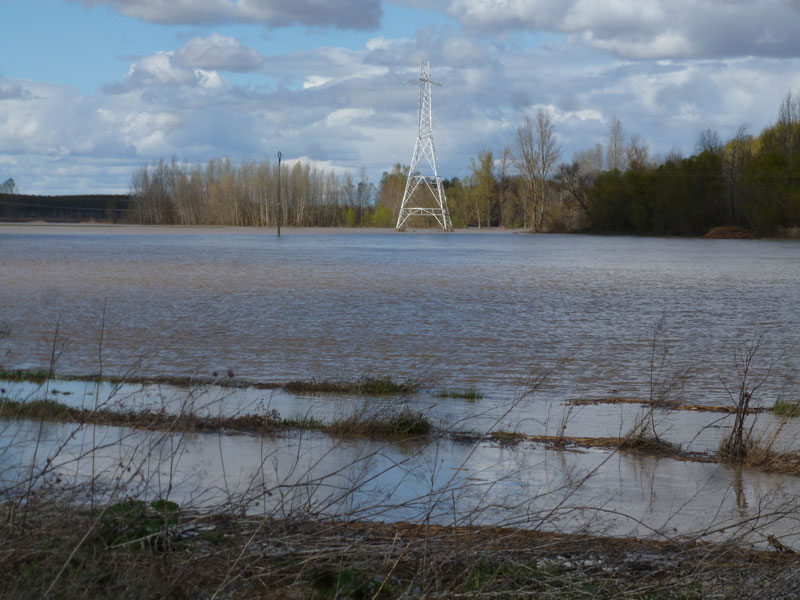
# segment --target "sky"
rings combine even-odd
[[[12,176],[22,194],[128,193],[133,170],[161,158],[197,163],[224,156],[236,161],[283,157],[358,175],[363,167],[373,183],[396,163],[409,164],[417,133],[418,87],[420,61],[430,61],[433,79],[443,84],[433,90],[434,139],[443,177],[469,175],[471,159],[484,149],[500,155],[525,115],[550,110],[564,162],[580,151],[605,143],[612,118],[620,118],[625,134],[647,142],[652,155],[693,154],[699,131],[712,128],[726,141],[744,124],[755,135],[775,121],[779,104],[788,92],[800,93],[800,0],[339,0],[0,0],[0,182]]]

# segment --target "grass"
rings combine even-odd
[[[210,377],[188,376],[106,376],[102,377],[98,374],[78,375],[67,375],[55,374],[43,369],[28,370],[18,369],[0,369],[0,380],[15,382],[26,382],[41,383],[50,380],[96,382],[103,381],[113,384],[168,385],[179,387],[189,387],[205,385],[213,385],[229,388],[254,387],[258,389],[275,389],[282,388],[288,392],[300,394],[305,393],[314,394],[321,393],[361,395],[370,396],[403,395],[414,393],[419,389],[419,385],[411,380],[399,381],[389,376],[380,377],[364,376],[355,381],[323,380],[312,379],[291,381],[282,385],[274,382],[261,382],[236,379],[232,370],[220,375],[215,371]]]
[[[774,404],[772,411],[774,415],[784,417],[792,418],[800,416],[800,402],[790,402],[779,397]]]
[[[732,545],[710,545],[524,531],[506,528],[419,526],[402,522],[394,524],[283,519],[255,519],[223,513],[200,516],[171,505],[165,510],[137,500],[126,500],[108,507],[98,526],[93,528],[94,513],[68,506],[34,506],[24,527],[11,526],[0,518],[0,596],[22,600],[45,597],[97,599],[114,597],[126,600],[221,598],[395,599],[406,598],[509,598],[670,600],[712,597],[793,597],[797,556],[763,551],[744,551]],[[65,565],[64,573],[51,590],[50,585]]]
[[[0,417],[21,418],[66,422],[124,426],[150,430],[212,432],[272,433],[281,430],[314,430],[339,436],[394,437],[409,436],[427,436],[435,430],[434,425],[426,415],[406,407],[396,410],[385,410],[373,413],[359,412],[327,423],[310,415],[282,418],[275,408],[262,414],[249,414],[227,417],[202,417],[189,413],[173,414],[157,411],[120,411],[105,409],[94,410],[71,407],[54,400],[48,399],[23,402],[8,400],[0,400]]]
[[[28,382],[41,383],[49,379],[52,375],[48,370],[38,369],[34,370],[12,369],[0,369],[0,380],[16,382]]]
[[[431,434],[434,430],[433,422],[423,413],[404,406],[401,410],[371,414],[357,413],[347,417],[334,420],[327,429],[328,432],[337,435],[358,435],[388,437],[425,436]]]
[[[650,455],[661,456],[682,456],[685,454],[680,445],[674,443],[655,436],[638,435],[636,436],[629,436],[621,438],[618,447],[620,450],[638,452]]]
[[[321,380],[312,379],[291,381],[284,385],[285,390],[292,393],[314,393],[348,394],[373,396],[392,395],[402,395],[414,393],[420,387],[416,383],[409,381],[396,381],[391,376],[379,377],[365,376],[356,381],[343,381]]]
[[[445,399],[449,398],[458,399],[462,399],[470,401],[474,401],[482,399],[485,396],[477,388],[473,387],[462,389],[451,389],[445,387],[433,393],[434,397]]]
[[[488,435],[488,439],[500,444],[502,446],[515,446],[529,437],[521,433],[500,430],[492,432]]]

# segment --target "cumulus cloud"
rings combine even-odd
[[[382,13],[380,0],[341,0],[334,2],[323,0],[293,0],[289,2],[282,0],[74,0],[88,6],[108,6],[127,16],[151,23],[192,25],[234,23],[261,23],[270,27],[289,26],[295,24],[314,27],[332,27],[344,29],[367,30],[376,28],[379,24]]]
[[[263,62],[261,54],[257,51],[246,47],[236,38],[223,36],[213,32],[208,38],[199,37],[193,38],[175,53],[175,64],[182,67],[197,68],[208,70],[221,70],[239,72],[244,72],[257,70],[261,67]]]
[[[629,59],[756,56],[797,56],[800,52],[800,38],[795,34],[800,28],[800,6],[796,0],[769,0],[755,1],[707,0],[701,3],[694,0],[451,0],[445,11],[471,30],[482,32],[533,30],[559,32],[571,35],[573,39]]]
[[[11,99],[23,99],[30,98],[30,93],[19,84],[17,83],[6,80],[0,80],[0,100]]]
[[[104,91],[108,93],[122,93],[137,89],[152,87],[170,87],[187,86],[209,88],[216,88],[222,86],[224,82],[217,72],[196,68],[189,68],[180,64],[174,51],[164,51],[151,55],[142,57],[132,64],[128,72],[120,82],[104,86]]]
[[[498,42],[484,44],[468,33],[447,27],[421,30],[415,38],[373,38],[360,49],[322,47],[265,58],[259,72],[271,77],[264,85],[237,86],[223,80],[209,62],[183,63],[177,56],[190,45],[137,59],[120,81],[105,88],[108,93],[88,96],[63,86],[0,78],[0,161],[11,156],[36,183],[9,171],[24,191],[71,192],[96,187],[96,191],[126,191],[132,170],[147,161],[174,155],[194,163],[225,155],[237,160],[273,157],[279,148],[287,160],[299,157],[352,170],[365,166],[374,182],[397,162],[408,164],[416,138],[418,93],[414,84],[422,57],[431,60],[433,77],[444,85],[434,89],[433,106],[437,150],[444,176],[462,176],[469,170],[470,159],[483,149],[500,150],[510,142],[523,114],[547,106],[553,111],[565,161],[575,152],[604,142],[611,115],[622,118],[626,132],[648,141],[654,153],[665,153],[674,145],[691,151],[698,131],[710,126],[726,139],[747,121],[755,132],[773,120],[779,102],[787,91],[800,89],[800,75],[795,62],[771,58],[641,61],[612,61],[583,44],[559,44],[509,50]],[[54,163],[63,175],[58,185]]]

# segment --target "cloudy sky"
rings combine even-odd
[[[339,0],[0,0],[0,182],[12,176],[23,193],[127,192],[132,171],[148,161],[175,156],[191,163],[225,155],[237,160],[273,157],[280,148],[284,156],[338,169],[366,170],[374,182],[396,162],[409,163],[416,134],[417,89],[408,81],[418,77],[420,60],[431,60],[433,77],[444,85],[433,90],[435,140],[444,177],[461,176],[469,171],[470,158],[483,149],[502,150],[525,112],[533,114],[541,107],[551,109],[565,157],[604,141],[612,116],[621,118],[626,134],[645,139],[654,155],[676,149],[691,154],[699,130],[713,128],[726,140],[744,123],[755,133],[774,121],[781,97],[800,90],[800,0]]]

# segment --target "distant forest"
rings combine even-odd
[[[108,222],[131,222],[129,213],[134,203],[129,195],[69,195],[51,196],[29,195],[0,192],[0,220],[9,221],[21,221],[44,220],[56,222],[83,222],[87,221]]]
[[[578,153],[569,161],[563,163],[552,113],[544,110],[524,117],[506,146],[496,153],[487,148],[472,159],[468,177],[443,180],[454,227],[492,227],[521,228],[536,232],[564,232],[579,231],[668,235],[698,235],[718,226],[738,226],[766,236],[797,230],[800,226],[800,97],[790,94],[780,104],[776,122],[754,137],[744,125],[726,142],[710,129],[698,133],[694,154],[684,158],[677,150],[661,157],[651,156],[647,144],[635,136],[627,137],[620,119],[612,118],[606,142]],[[403,195],[408,168],[398,164],[384,173],[377,185],[369,181],[364,170],[357,178],[350,173],[339,174],[298,162],[282,163],[279,176],[277,163],[269,160],[235,163],[224,157],[202,165],[163,160],[140,167],[132,176],[130,196],[55,196],[47,197],[0,194],[0,219],[104,220],[146,224],[274,226],[279,218],[283,226],[310,226],[393,227]],[[419,217],[410,226],[436,225]],[[278,206],[278,180],[282,189]]]

